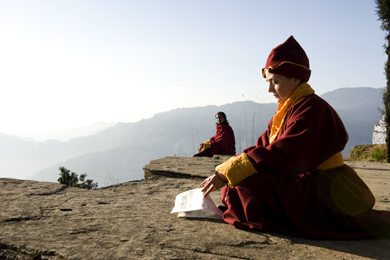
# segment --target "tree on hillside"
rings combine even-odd
[[[72,172],[64,167],[60,166],[62,167],[59,167],[60,173],[60,177],[58,178],[58,182],[67,186],[73,187],[77,187],[87,189],[95,189],[98,187],[98,183],[93,183],[93,180],[89,179],[86,179],[87,174],[83,173],[85,174],[80,175],[80,179],[76,173]],[[78,182],[81,181],[80,183]]]
[[[73,172],[71,174],[70,170],[66,169],[66,168],[61,166],[59,169],[61,173],[60,174],[60,178],[58,178],[58,182],[67,186],[75,187],[74,186],[79,182],[77,174]]]
[[[85,175],[85,173],[80,175],[80,179],[78,179],[82,182],[80,183],[79,183],[77,187],[88,189],[94,189],[98,187],[98,183],[93,183],[93,180],[89,179],[85,179],[87,175],[86,173]]]
[[[375,0],[376,4],[376,12],[379,18],[382,22],[381,27],[382,30],[386,31],[386,38],[387,42],[384,45],[385,50],[388,57],[385,66],[385,71],[387,82],[386,90],[383,95],[384,109],[385,121],[388,126],[390,125],[390,59],[390,4],[390,0]],[[390,137],[389,128],[387,126],[386,137],[386,146],[388,151],[390,151]],[[390,152],[387,152],[387,161],[390,162]]]

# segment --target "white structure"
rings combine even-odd
[[[386,143],[386,123],[384,117],[383,115],[383,117],[379,122],[379,123],[374,126],[374,129],[372,141],[373,144],[382,144]]]

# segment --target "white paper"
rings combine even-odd
[[[179,213],[177,217],[188,217],[209,218],[222,218],[223,213],[214,203],[210,196],[204,197],[202,192],[200,188],[198,188],[181,193],[177,195],[175,201],[175,205],[171,212],[172,213]]]
[[[222,219],[222,216],[216,213],[208,211],[200,210],[194,210],[196,211],[179,212],[177,216],[177,217],[192,218],[201,218],[218,219]]]

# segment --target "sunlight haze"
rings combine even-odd
[[[314,0],[280,1],[212,1],[148,0],[144,1],[118,0],[107,1],[83,0],[52,1],[46,0],[0,0],[0,67],[1,109],[0,133],[33,137],[32,133],[49,131],[53,129],[78,127],[100,122],[135,122],[175,108],[225,104],[237,101],[250,100],[261,103],[275,102],[260,72],[271,50],[293,35],[305,50],[310,60],[312,75],[309,83],[320,95],[339,88],[366,87],[383,88],[387,84],[383,69],[386,58],[383,48],[385,32],[380,29],[380,23],[377,19],[374,0],[318,1]]]

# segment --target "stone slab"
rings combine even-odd
[[[41,182],[11,179],[0,179],[0,259],[228,259],[390,259],[390,238],[366,240],[344,241],[325,240],[323,241],[309,240],[272,233],[252,232],[237,229],[221,221],[177,218],[175,214],[170,214],[176,194],[197,187],[202,178],[213,172],[217,159],[175,158],[166,157],[153,162],[144,168],[151,174],[147,179],[129,182],[94,190],[86,190],[68,187],[55,183]],[[376,208],[390,210],[389,201],[390,193],[390,168],[387,164],[351,163],[377,196]],[[219,205],[219,193],[212,193],[213,200]],[[175,177],[166,177],[170,174]]]

